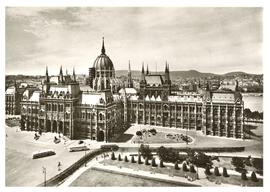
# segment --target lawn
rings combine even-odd
[[[143,187],[175,187],[178,186],[170,183],[151,180],[149,179],[145,179],[129,176],[111,173],[89,169],[77,178],[70,186],[73,187]]]
[[[242,185],[250,187],[257,187],[261,186],[262,188],[263,184],[263,180],[262,179],[258,179],[258,182],[253,182],[249,177],[247,181],[242,180],[239,176],[233,175],[228,176],[230,177],[226,177],[220,176],[210,175],[209,177],[208,175],[209,181],[214,182],[218,182],[230,184],[240,186]]]
[[[135,170],[140,170],[158,173],[173,176],[177,176],[182,177],[189,176],[193,178],[196,178],[196,173],[186,172],[185,173],[182,169],[178,170],[175,169],[173,165],[169,165],[167,164],[162,168],[158,166],[157,167],[153,167],[150,165],[145,165],[143,160],[143,164],[133,163],[130,162],[131,158],[129,156],[129,162],[107,159],[101,162],[104,163],[108,165],[113,165],[113,166],[129,168]],[[261,179],[260,178],[258,182],[254,182],[250,180],[250,177],[247,181],[243,181],[240,176],[234,175],[229,176],[231,177],[227,177],[211,175],[209,177],[208,175],[209,181],[214,182],[221,181],[219,182],[223,183],[240,186],[240,185],[253,186],[263,186],[263,180]],[[148,162],[151,164],[151,161]],[[179,167],[181,168],[181,164]]]

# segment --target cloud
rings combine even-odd
[[[154,68],[158,62],[158,70],[163,70],[165,60],[170,61],[171,69],[180,70],[196,69],[201,71],[216,72],[231,71],[238,68],[247,72],[256,72],[252,68],[256,64],[257,74],[262,72],[261,56],[262,34],[262,8],[256,8],[133,8],[71,7],[43,8],[9,7],[6,11],[6,73],[13,73],[20,68],[27,67],[26,73],[40,73],[46,64],[53,69],[61,65],[68,67],[76,66],[78,72],[87,73],[87,68],[91,66],[96,57],[100,53],[101,37],[105,35],[105,42],[107,53],[113,61],[116,69],[126,69],[128,60],[132,61],[134,70],[139,70],[143,61],[147,62],[150,68]]]

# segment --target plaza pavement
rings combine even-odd
[[[57,144],[53,143],[53,138],[58,135],[54,133],[44,133],[38,141],[34,140],[34,132],[21,131],[17,132],[18,127],[10,127],[6,126],[6,131],[7,135],[6,140],[6,186],[35,186],[44,181],[44,176],[42,172],[42,166],[46,167],[47,171],[47,180],[59,173],[57,165],[60,160],[62,165],[61,170],[65,169],[71,165],[83,156],[86,152],[74,152],[72,153],[68,152],[67,146],[71,145],[77,142],[76,140],[64,142]],[[246,140],[225,138],[221,138],[210,136],[204,136],[202,133],[190,130],[186,133],[194,138],[194,142],[188,145],[184,143],[148,144],[152,147],[157,147],[161,146],[168,147],[210,147],[214,146],[217,147],[244,146],[248,149],[242,152],[230,153],[222,153],[222,155],[227,156],[235,155],[247,157],[249,154],[253,157],[262,157],[262,142],[251,140]],[[144,125],[134,125],[125,132],[127,134],[135,134],[137,130],[148,128],[155,128],[156,130],[171,133],[180,133],[185,134],[187,130],[172,128],[168,128]],[[48,157],[32,160],[32,153],[35,151],[42,150],[45,149],[53,149],[56,151],[56,155]],[[130,142],[124,143],[114,143],[121,147],[132,148],[135,150],[139,147],[139,144],[134,144]],[[105,142],[98,142],[86,140],[91,149],[99,148]]]
[[[46,175],[47,179],[51,178],[65,169],[74,163],[79,159],[85,155],[85,152],[69,152],[67,148],[68,146],[73,144],[79,141],[67,141],[65,145],[63,141],[57,144],[56,145],[53,141],[55,134],[51,133],[43,133],[39,140],[34,140],[34,132],[20,131],[16,131],[19,127],[10,127],[6,126],[6,134],[7,134],[5,146],[6,148],[6,186],[36,186],[44,181],[44,175],[42,171],[42,166],[46,167],[47,174]],[[36,159],[32,159],[32,153],[40,150],[44,150],[46,149],[51,149],[55,150],[56,154],[52,156]],[[61,162],[62,166],[60,172],[58,169],[58,162]]]

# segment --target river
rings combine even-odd
[[[263,112],[263,98],[262,94],[254,93],[256,94],[243,93],[242,96],[243,96],[244,106],[245,108],[249,108],[252,111],[256,111]]]

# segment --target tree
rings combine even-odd
[[[188,156],[187,161],[197,166],[198,167],[202,167],[204,168],[208,166],[208,165],[212,165],[213,164],[211,158],[211,156],[209,156],[204,153],[199,151],[200,152],[197,152],[191,149],[190,148],[187,152]]]
[[[152,167],[156,167],[157,165],[155,161],[155,158],[153,158],[151,163]]]
[[[163,160],[160,160],[160,166],[161,168],[165,167],[163,163]]]
[[[232,157],[231,164],[235,166],[235,170],[238,171],[242,171],[244,169],[245,165],[242,158],[240,157]]]
[[[229,175],[228,175],[226,167],[223,167],[223,173],[222,173],[224,177],[229,177]]]
[[[153,155],[152,154],[151,149],[150,151],[149,145],[145,145],[141,144],[139,149],[139,153],[143,156],[144,160],[146,158],[151,159]]]
[[[221,176],[220,172],[219,171],[218,167],[215,167],[214,170],[214,175],[217,176]]]
[[[255,172],[253,171],[251,175],[251,180],[255,182],[258,182],[258,180]]]
[[[205,169],[205,174],[207,175],[211,175],[212,173],[210,171],[210,166],[207,166]]]
[[[131,161],[131,163],[136,163],[136,162],[134,158],[134,156],[132,156]]]
[[[141,131],[137,131],[136,134],[137,136],[142,137],[142,135],[143,135]]]
[[[180,169],[177,162],[176,161],[174,168],[176,169],[174,170],[179,170]]]
[[[186,158],[188,156],[184,155],[180,155],[178,152],[171,148],[166,148],[162,146],[158,148],[157,153],[159,157],[159,158],[165,162],[173,162],[171,163],[179,162],[183,162]]]
[[[264,173],[263,172],[263,159],[261,158],[252,158],[251,163],[254,168],[256,168],[257,172],[260,174]]]
[[[122,161],[121,154],[119,154],[118,157],[118,161]]]
[[[126,155],[124,161],[127,162],[129,161],[127,157]]]
[[[116,160],[116,158],[114,152],[112,152],[111,156],[111,160]]]
[[[196,173],[196,171],[193,164],[192,166],[191,164],[190,169],[191,174],[192,173]]]
[[[183,171],[186,172],[188,171],[188,169],[185,161],[182,166]]]
[[[152,135],[156,135],[157,132],[156,129],[152,128],[154,129],[150,129],[149,131]]]
[[[244,180],[248,180],[247,175],[246,177],[246,172],[242,172],[241,175],[241,179]]]
[[[148,158],[145,158],[145,165],[150,165],[149,162]]]
[[[138,164],[142,164],[141,157],[141,155],[139,155],[138,158]]]

